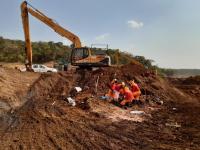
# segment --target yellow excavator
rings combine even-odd
[[[57,23],[52,19],[43,14],[43,13],[32,6],[26,1],[23,1],[21,5],[21,13],[23,26],[25,38],[25,43],[26,63],[26,67],[27,71],[31,71],[32,69],[32,50],[30,37],[29,20],[29,14],[30,14],[51,28],[55,31],[55,32],[71,41],[73,45],[73,48],[71,54],[71,64],[75,66],[79,66],[81,68],[100,67],[106,67],[111,65],[111,60],[109,56],[105,54],[97,55],[93,55],[92,52],[92,48],[84,47],[82,47],[80,39],[78,36],[64,28]]]

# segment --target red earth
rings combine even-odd
[[[199,149],[200,143],[200,119],[198,116],[200,112],[199,95],[190,93],[182,85],[193,89],[187,79],[183,80],[175,79],[167,79],[157,76],[141,66],[137,64],[124,65],[126,66],[105,68],[95,71],[81,70],[74,72],[64,72],[53,74],[21,73],[13,69],[1,68],[0,81],[1,88],[0,95],[0,102],[4,102],[8,106],[7,109],[3,109],[5,105],[0,105],[2,109],[0,120],[0,141],[1,149],[82,149],[158,149],[167,150],[171,149],[182,150],[195,150]],[[127,109],[123,109],[107,101],[104,101],[98,98],[108,91],[107,85],[114,77],[125,82],[134,78],[141,88],[142,94],[141,99],[145,105],[135,105]],[[80,86],[83,90],[75,98],[77,105],[73,108],[66,100],[75,86]],[[134,110],[144,111],[144,114],[130,114]],[[194,78],[195,87],[199,85]],[[196,92],[200,92],[199,87],[195,88]],[[98,85],[96,90],[96,82],[98,78]],[[11,91],[6,93],[1,89]],[[14,74],[13,78],[7,76]],[[14,100],[18,105],[13,105]],[[12,82],[14,77],[16,82]]]

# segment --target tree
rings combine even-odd
[[[154,60],[150,59],[147,59],[143,56],[135,56],[134,59],[135,59],[142,64],[147,68],[149,69],[153,68],[152,62],[153,64]]]

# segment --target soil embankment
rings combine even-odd
[[[199,149],[200,141],[200,135],[198,131],[200,130],[200,119],[197,117],[200,112],[200,106],[197,100],[189,95],[184,91],[174,86],[174,82],[168,81],[148,72],[146,69],[139,65],[131,64],[121,67],[105,68],[100,70],[92,71],[83,71],[53,74],[42,74],[38,79],[34,78],[35,82],[30,82],[30,86],[27,92],[29,96],[21,107],[9,112],[1,117],[0,144],[2,149],[94,149],[181,149]],[[142,90],[142,94],[141,98],[145,103],[144,107],[134,106],[125,110],[110,103],[99,99],[99,96],[108,91],[107,84],[112,78],[118,78],[119,80],[126,81],[133,78],[138,82]],[[76,99],[77,105],[74,107],[70,106],[65,100],[75,86],[79,86],[83,88],[83,92],[77,95]],[[142,110],[145,114],[137,115],[129,113],[133,110]],[[95,82],[99,78],[98,91],[95,90]],[[159,105],[159,101],[163,101],[163,105]]]

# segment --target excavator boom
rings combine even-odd
[[[51,28],[60,35],[67,38],[68,39],[73,43],[75,48],[81,48],[81,42],[78,36],[77,36],[71,32],[65,29],[55,22],[50,18],[46,16],[41,12],[30,5],[25,1],[21,3],[21,9],[22,21],[24,30],[26,45],[25,44],[25,49],[27,56],[28,64],[29,68],[32,64],[32,50],[30,37],[29,20],[29,13],[33,16],[41,21]],[[30,7],[27,6],[29,5]]]
[[[26,60],[25,65],[26,63],[26,68],[29,70],[31,70],[32,62],[32,50],[30,36],[29,21],[28,11],[27,7],[27,3],[25,2],[24,1],[21,5],[21,10],[22,22],[24,31],[25,41],[25,46]]]
[[[81,42],[78,36],[67,30],[61,26],[52,19],[48,17],[38,10],[36,9],[25,1],[21,3],[21,13],[23,26],[25,38],[25,42],[26,60],[26,69],[29,71],[33,70],[32,69],[32,51],[30,35],[29,22],[29,14],[30,14],[54,30],[55,32],[71,41],[73,43],[74,47],[72,50],[71,57],[71,64],[76,66],[83,67],[93,67],[97,66],[101,67],[110,65],[110,58],[109,56],[99,55],[92,55],[91,53],[91,49],[86,47],[81,47]]]

